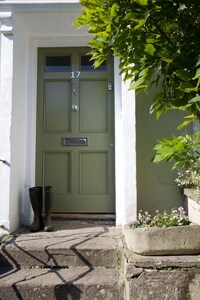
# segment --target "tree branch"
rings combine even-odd
[[[150,15],[149,17],[153,24],[159,31],[161,35],[162,36],[163,36],[165,40],[169,42],[169,44],[170,44],[175,48],[176,48],[175,44],[174,44],[164,31],[163,31],[157,23],[155,19]]]

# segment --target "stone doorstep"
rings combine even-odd
[[[76,247],[71,249],[53,249],[49,248],[46,252],[43,248],[37,249],[33,248],[29,250],[20,248],[20,250],[7,247],[0,252],[0,265],[3,267],[31,268],[34,267],[47,267],[52,268],[56,267],[58,268],[74,266],[74,267],[83,266],[87,266],[112,268],[119,267],[121,259],[122,253],[120,250],[114,249],[91,249],[93,248],[80,249]]]
[[[142,300],[146,299],[151,300],[159,299],[180,300],[184,299],[179,294],[179,288],[176,283],[178,278],[181,283],[187,281],[190,272],[196,283],[189,283],[191,287],[191,295],[200,293],[200,255],[153,256],[144,256],[136,254],[127,249],[126,245],[123,241],[123,237],[120,231],[115,228],[106,228],[101,227],[91,228],[83,228],[79,226],[75,226],[75,228],[66,228],[49,233],[42,232],[36,233],[32,233],[22,230],[19,235],[15,235],[3,242],[4,250],[8,251],[8,256],[14,256],[17,262],[19,255],[23,268],[8,269],[4,268],[0,268],[0,300],[22,299],[26,300],[37,299],[66,299],[66,294],[69,299],[99,300],[103,299],[110,300]],[[36,263],[31,266],[31,257],[37,254]],[[113,267],[104,267],[103,260],[107,263],[112,261]],[[57,262],[49,268],[44,262]],[[64,267],[65,263],[70,257],[71,267],[68,266]],[[182,287],[182,295],[184,295],[188,283]],[[171,292],[168,298],[165,298],[168,288]],[[41,266],[38,266],[38,257],[42,262]],[[59,260],[62,264],[59,269],[57,264]],[[46,253],[46,256],[41,256],[42,251]],[[198,295],[197,298],[193,297],[192,300],[199,300]],[[169,274],[170,282],[166,281]],[[160,286],[163,290],[163,294],[161,293]],[[145,283],[148,277],[148,285]],[[144,288],[141,295],[141,287]],[[148,297],[152,292],[152,298]],[[0,254],[0,265],[2,259]],[[34,254],[37,249],[38,252]],[[28,261],[28,268],[26,267]]]
[[[37,299],[66,299],[109,300],[120,300],[124,299],[123,290],[123,272],[120,273],[122,261],[123,247],[121,229],[117,229],[108,225],[99,225],[77,222],[68,222],[64,226],[62,222],[60,224],[56,223],[53,232],[44,232],[30,233],[29,229],[23,228],[2,242],[0,254],[0,300],[22,299],[26,300]]]
[[[37,299],[69,299],[84,299],[93,300],[97,299],[108,300],[120,300],[124,299],[123,294],[123,279],[117,271],[112,269],[100,268],[91,269],[83,267],[78,268],[58,269],[31,269],[9,270],[4,269],[4,272],[1,271],[0,280],[1,284],[0,293],[0,300],[8,300],[22,299],[26,300]]]
[[[23,268],[31,268],[35,266],[42,267],[58,268],[74,266],[75,267],[81,266],[114,268],[120,266],[122,259],[122,252],[123,246],[121,236],[121,230],[106,225],[106,226],[97,225],[78,222],[75,223],[67,222],[65,228],[60,222],[53,232],[44,232],[30,233],[29,229],[22,229],[16,234],[10,237],[2,243],[0,253],[0,265],[4,267]]]

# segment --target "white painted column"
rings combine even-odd
[[[135,91],[129,89],[129,82],[124,82],[123,77],[119,75],[119,59],[115,58],[114,68],[115,70],[115,174],[116,196],[116,225],[123,225],[135,220],[137,216],[137,199],[136,176],[136,136],[135,95]]]
[[[0,15],[0,159],[6,161],[4,162],[0,161],[0,222],[0,226],[4,226],[6,229],[10,230],[10,222],[9,218],[10,204],[10,186],[11,168],[10,164],[11,154],[11,142],[10,138],[11,134],[11,123],[12,101],[13,70],[13,28],[11,16],[11,13],[5,13],[1,12]]]

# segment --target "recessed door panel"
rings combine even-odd
[[[80,106],[81,110],[80,111],[81,125],[80,132],[94,132],[98,133],[107,131],[108,117],[108,109],[107,88],[106,90],[107,81],[106,79],[100,80],[93,80],[80,80]]]
[[[80,194],[91,194],[95,195],[108,194],[109,181],[108,183],[109,178],[108,173],[109,173],[108,166],[108,157],[107,152],[93,152],[87,151],[89,152],[81,152],[80,157],[80,170],[81,168],[80,177]]]
[[[54,187],[54,193],[57,195],[66,194],[70,194],[71,192],[71,180],[72,176],[71,171],[71,153],[69,152],[61,153],[63,152],[44,152],[43,155],[43,165],[45,177],[44,180],[44,185],[50,185]]]
[[[70,84],[69,80],[61,81],[45,80],[44,83],[44,132],[48,133],[65,132],[70,132]]]
[[[37,113],[36,171],[36,185],[51,185],[54,191],[53,204],[53,212],[72,213],[115,213],[115,207],[114,202],[115,197],[114,192],[114,115],[113,92],[112,85],[113,87],[113,63],[111,57],[100,67],[95,69],[91,63],[90,57],[87,55],[89,48],[40,48],[38,55],[38,90]]]

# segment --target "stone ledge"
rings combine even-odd
[[[199,190],[191,189],[184,189],[184,192],[186,200],[188,212],[189,219],[190,221],[199,225],[200,225],[200,192]]]
[[[198,203],[200,204],[200,191],[198,190],[185,188],[184,190],[184,194],[188,197],[192,199]]]
[[[182,300],[184,299],[199,300],[200,290],[200,255],[164,256],[144,256],[136,254],[129,250],[125,249],[126,260],[124,274],[125,272],[125,292],[129,300],[142,300],[146,299],[151,300],[159,299],[172,300]]]
[[[159,268],[157,269],[164,268],[168,268],[172,267],[177,268],[200,268],[200,255],[188,255],[168,256],[144,256],[136,254],[131,251],[127,249],[125,252],[128,263],[132,266],[134,266],[138,268]]]

